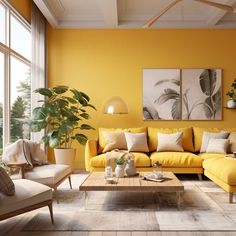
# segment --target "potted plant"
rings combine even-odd
[[[229,98],[229,100],[227,102],[227,107],[230,108],[236,108],[236,79],[234,79],[233,84],[232,82],[231,88],[226,94]]]
[[[56,163],[65,164],[70,165],[73,171],[73,164],[77,150],[72,148],[73,141],[77,141],[82,145],[86,144],[87,136],[79,132],[82,130],[90,130],[94,128],[83,122],[91,117],[87,112],[87,108],[97,109],[89,103],[90,99],[88,95],[74,88],[72,90],[67,86],[58,86],[50,88],[37,88],[34,92],[45,96],[45,100],[40,100],[41,105],[33,109],[31,123],[31,132],[38,132],[45,129],[45,134],[41,140],[45,145],[54,148]]]
[[[119,158],[115,159],[116,166],[115,170],[115,174],[117,178],[121,178],[124,177],[124,165],[126,162],[126,160],[124,158],[125,154],[124,154]]]

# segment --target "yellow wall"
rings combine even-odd
[[[98,111],[91,113],[92,117],[90,124],[96,127],[124,127],[147,126],[170,127],[192,126],[217,127],[235,127],[236,110],[223,110],[223,121],[148,121],[142,121],[142,68],[223,68],[223,94],[227,93],[226,92],[236,75],[236,30],[126,30],[65,30],[53,29],[48,25],[48,74],[49,86],[64,84],[77,88],[88,93],[91,97],[91,103],[97,107]],[[127,101],[130,111],[128,115],[115,116],[103,115],[101,112],[102,103],[113,95],[119,95]],[[83,167],[83,148],[80,147],[77,156],[76,167]],[[89,136],[92,138],[96,137],[97,132],[89,132]],[[224,106],[226,102],[226,96],[224,95]]]
[[[30,22],[31,16],[31,1],[33,0],[8,0],[12,5],[12,6],[16,8],[16,9],[24,18]]]

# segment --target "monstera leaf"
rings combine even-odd
[[[216,71],[212,69],[205,69],[201,74],[199,78],[200,80],[200,86],[203,93],[208,96],[212,96],[213,92],[214,92],[216,85],[216,79],[217,81],[216,75]]]

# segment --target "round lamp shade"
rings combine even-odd
[[[109,100],[105,102],[104,108],[103,110],[104,114],[128,114],[128,109],[127,105],[123,100],[121,97],[115,96],[109,99]]]

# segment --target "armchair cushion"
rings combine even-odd
[[[29,180],[23,179],[19,179],[21,180],[14,180],[15,188],[15,195],[13,196],[5,196],[4,194],[0,193],[0,207],[1,211],[0,215],[3,215],[30,206],[52,199],[52,189],[44,185]]]
[[[25,172],[25,179],[31,180],[50,186],[57,184],[58,182],[66,176],[68,176],[71,172],[70,166],[66,165],[58,164],[47,164],[49,165],[36,166],[31,170]],[[16,176],[12,176],[12,178],[16,178]]]
[[[14,195],[15,191],[15,187],[13,182],[7,173],[4,168],[0,167],[0,192],[1,192],[5,194],[10,196]]]

